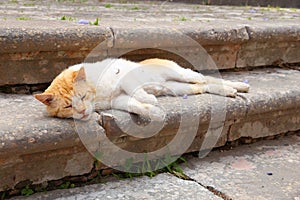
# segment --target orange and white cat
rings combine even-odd
[[[83,120],[88,120],[93,112],[111,109],[116,109],[126,111],[156,120],[161,120],[164,116],[163,110],[157,105],[157,96],[166,95],[188,95],[206,93],[211,93],[224,96],[235,97],[238,92],[248,92],[249,88],[248,84],[241,82],[234,82],[210,77],[181,67],[173,61],[160,59],[148,59],[138,63],[122,59],[106,59],[102,61],[94,63],[84,63],[72,66],[65,70],[55,78],[49,87],[41,94],[36,94],[34,97],[46,105],[49,115],[62,118],[71,118]]]

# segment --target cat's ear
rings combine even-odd
[[[84,67],[81,67],[78,72],[76,77],[75,78],[75,82],[80,81],[85,81],[86,80],[86,76],[85,72]]]
[[[48,106],[50,105],[52,100],[54,99],[54,95],[52,94],[48,94],[43,93],[39,94],[35,94],[34,97],[38,100],[44,104]]]

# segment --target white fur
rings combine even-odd
[[[167,61],[165,65],[143,64],[137,63],[121,59],[106,59],[102,61],[94,63],[85,63],[72,66],[69,68],[73,70],[78,70],[83,66],[86,74],[87,80],[96,86],[96,98],[94,103],[96,110],[117,109],[128,111],[156,120],[162,120],[164,113],[157,105],[157,101],[156,96],[167,94],[175,95],[194,94],[198,94],[206,92],[235,97],[237,90],[247,92],[250,86],[244,83],[227,81],[210,77],[206,77],[189,69],[185,69],[171,61]]]

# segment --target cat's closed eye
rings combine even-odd
[[[70,108],[72,108],[72,105],[68,105],[64,107],[65,109]]]
[[[82,96],[81,99],[83,102],[84,98],[85,100],[86,94]]]

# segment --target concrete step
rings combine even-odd
[[[254,144],[240,146],[229,150],[217,150],[210,153],[208,157],[202,159],[192,156],[186,156],[187,162],[180,165],[184,173],[188,180],[179,178],[171,174],[163,173],[151,178],[145,177],[106,182],[105,184],[96,184],[77,188],[53,191],[35,194],[29,197],[15,197],[14,200],[24,199],[28,200],[51,199],[71,200],[76,199],[80,200],[107,199],[130,199],[134,200],[145,199],[186,199],[190,200],[199,199],[215,200],[222,199],[240,199],[244,200],[261,199],[275,199],[277,200],[290,199],[296,200],[300,198],[300,185],[299,181],[300,173],[298,169],[300,162],[299,158],[300,148],[300,133],[282,137],[275,140],[266,140],[260,141]]]
[[[296,70],[273,68],[267,68],[241,72],[230,72],[222,73],[223,78],[231,80],[249,81],[251,88],[250,93],[240,94],[236,99],[207,94],[184,97],[163,97],[159,99],[160,104],[166,111],[166,121],[162,124],[150,123],[135,116],[129,116],[125,112],[117,111],[108,111],[103,114],[97,114],[88,122],[82,123],[78,121],[49,118],[43,114],[44,106],[30,95],[1,94],[0,99],[1,114],[0,119],[0,175],[1,179],[0,186],[0,191],[15,188],[21,185],[42,183],[47,181],[60,179],[64,177],[81,175],[91,172],[95,165],[96,158],[104,162],[97,165],[97,169],[104,169],[108,166],[123,163],[124,159],[129,158],[127,152],[131,152],[130,156],[137,161],[144,161],[145,152],[149,152],[149,159],[170,154],[176,155],[187,152],[201,151],[204,156],[211,148],[223,146],[228,143],[242,139],[246,142],[251,139],[270,137],[300,129],[300,87],[298,83],[300,72]],[[156,152],[155,156],[150,158],[152,152]]]
[[[157,152],[161,155],[154,154],[152,158],[156,158],[165,154],[178,154],[202,150],[204,156],[211,148],[221,146],[241,139],[245,142],[258,138],[270,137],[300,129],[299,100],[300,89],[298,85],[300,56],[300,10],[279,8],[210,6],[165,2],[147,3],[143,2],[127,3],[110,3],[93,0],[83,1],[43,1],[19,0],[0,4],[0,92],[13,93],[30,93],[45,88],[61,70],[75,63],[100,60],[106,57],[124,57],[137,61],[151,57],[167,58],[177,61],[180,65],[200,70],[216,70],[232,71],[221,73],[225,79],[248,81],[251,85],[250,93],[240,95],[235,99],[226,98],[207,94],[187,97],[168,97],[160,98],[161,106],[165,108],[167,116],[164,124],[157,124],[117,111],[110,111],[100,114],[95,113],[94,118],[87,123],[81,123],[77,121],[50,118],[42,114],[45,108],[30,95],[0,94],[0,106],[1,110],[0,123],[0,191],[22,188],[29,184],[36,184],[71,176],[83,175],[95,169],[104,169],[132,157],[120,153],[120,149],[134,154],[129,154],[137,161],[143,161],[146,152]],[[275,68],[257,69],[258,67],[274,65],[284,67],[292,64],[295,70]],[[99,17],[99,25],[77,24],[82,19],[93,22]],[[97,162],[96,158],[103,160],[102,164]]]
[[[287,1],[281,0],[270,0],[266,1],[262,0],[250,0],[246,1],[232,0],[206,0],[201,3],[204,5],[221,5],[240,6],[252,6],[277,7],[299,8],[300,8],[300,2],[299,2],[296,0],[291,0]],[[192,3],[196,4],[200,2],[197,0],[171,0],[174,2],[188,3]],[[154,1],[156,0],[151,0]]]
[[[213,67],[219,69],[238,69],[300,62],[300,9],[291,8],[253,7],[207,6],[196,4],[173,3],[168,1],[160,2],[111,3],[92,0],[82,2],[56,1],[37,1],[24,0],[11,3],[0,3],[0,14],[0,90],[7,92],[14,92],[13,86],[19,86],[19,92],[28,93],[40,89],[44,89],[47,85],[35,85],[37,84],[50,83],[57,74],[70,65],[84,61],[91,61],[100,60],[106,57],[124,57],[137,61],[151,57],[169,58],[176,61],[183,66],[202,70]],[[202,46],[212,58],[218,67],[204,61],[191,63],[190,60],[196,57],[206,56]],[[89,25],[77,24],[82,19],[93,22],[99,17],[99,25]]]

